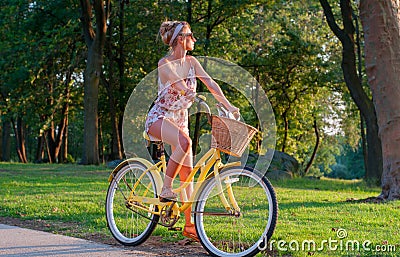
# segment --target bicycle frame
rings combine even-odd
[[[216,180],[219,197],[226,211],[236,213],[240,211],[232,190],[231,185],[234,181],[225,181],[227,188],[228,199],[224,196],[222,182],[219,176],[219,171],[223,168],[236,166],[240,166],[240,161],[223,164],[221,161],[220,151],[216,149],[212,148],[206,153],[200,159],[194,166],[192,171],[184,182],[177,188],[172,191],[178,193],[182,192],[182,200],[183,204],[179,208],[175,207],[180,205],[174,203],[173,214],[179,216],[179,213],[182,212],[191,207],[192,203],[196,200],[195,198],[204,182],[213,176]],[[160,173],[164,171],[165,173],[167,163],[164,155],[162,155],[159,163],[153,164],[144,158],[134,158],[128,159],[119,164],[110,175],[108,180],[111,182],[117,172],[129,162],[137,161],[147,166],[147,169],[141,175],[133,186],[127,201],[132,207],[141,209],[156,215],[160,215],[163,208],[167,206],[171,206],[174,202],[162,202],[153,196],[147,197],[146,194],[140,196],[134,195],[135,189],[147,172],[150,172],[155,181],[158,195],[163,185],[163,180]],[[184,190],[190,183],[200,169],[200,174],[196,181],[194,189],[190,199],[188,199]],[[154,211],[144,207],[143,203],[160,207],[158,208],[154,208]],[[151,185],[147,185],[147,189],[151,189]]]

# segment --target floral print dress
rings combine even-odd
[[[145,125],[145,131],[148,132],[150,126],[159,119],[168,119],[174,123],[182,130],[187,134],[189,134],[188,123],[188,108],[192,105],[193,101],[189,99],[173,86],[169,81],[164,84],[163,85],[159,77],[158,80],[158,96],[153,106],[150,110],[147,117]],[[195,73],[194,66],[191,65],[186,79],[185,80],[187,87],[191,90],[196,91],[196,78]]]

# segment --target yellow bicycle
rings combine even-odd
[[[158,224],[173,229],[182,212],[191,207],[197,234],[203,247],[213,256],[254,256],[262,250],[274,231],[277,222],[278,208],[275,192],[269,180],[255,169],[241,166],[240,161],[236,162],[221,163],[221,151],[236,156],[240,156],[256,131],[244,123],[210,114],[209,108],[203,98],[197,98],[199,104],[206,107],[209,120],[212,120],[212,141],[210,150],[196,163],[187,181],[195,180],[194,191],[189,200],[186,196],[184,188],[190,183],[183,183],[173,191],[182,193],[181,202],[161,202],[158,197],[163,184],[163,177],[167,165],[163,142],[155,142],[161,154],[158,162],[154,164],[143,158],[133,158],[123,161],[114,169],[109,178],[109,186],[106,198],[106,217],[108,226],[115,239],[123,245],[134,246],[141,244],[149,237]],[[238,138],[244,131],[246,132],[245,138]]]

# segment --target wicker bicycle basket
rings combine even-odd
[[[212,132],[211,147],[234,156],[239,157],[241,156],[253,137],[258,131],[257,129],[251,126],[236,120],[218,116],[212,115]]]

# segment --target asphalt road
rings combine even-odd
[[[27,256],[55,256],[66,257],[71,256],[100,257],[111,256],[115,257],[120,256],[128,256],[132,257],[139,256],[157,256],[144,252],[135,250],[120,248],[71,237],[53,234],[45,232],[11,226],[0,224],[0,256],[14,257]]]

